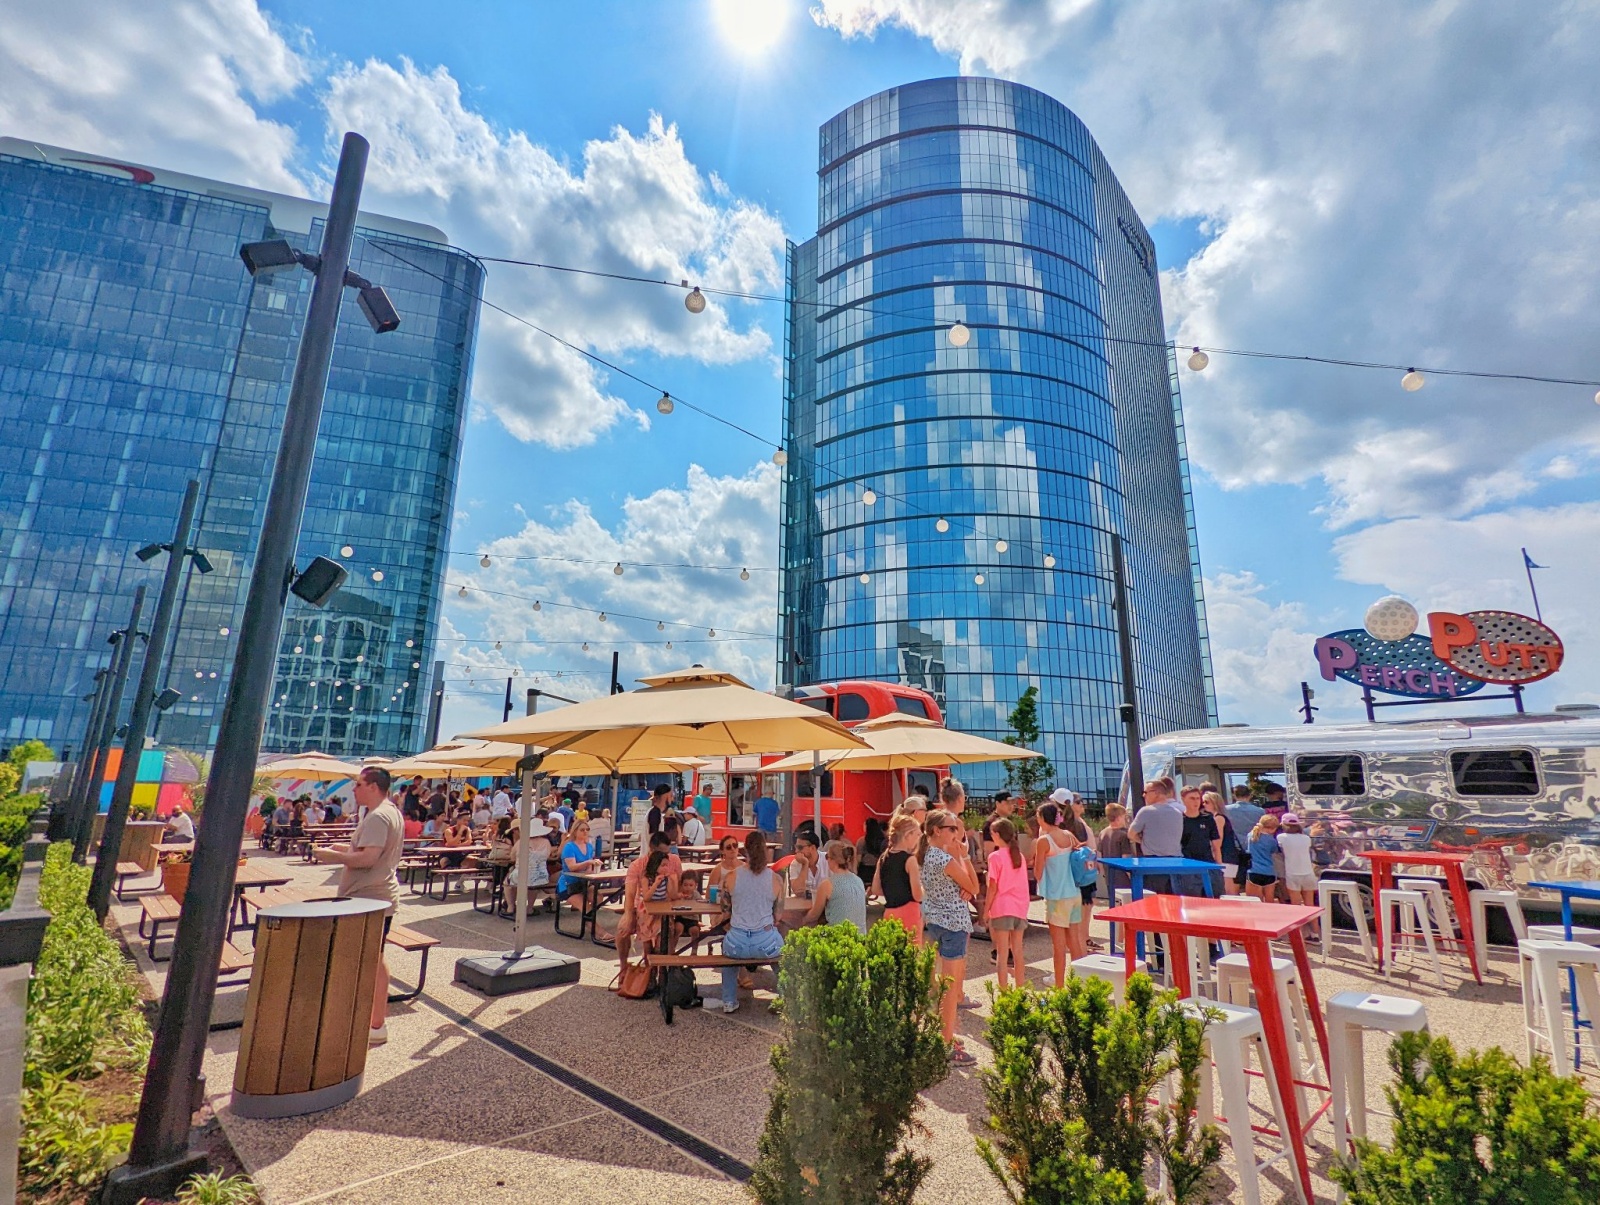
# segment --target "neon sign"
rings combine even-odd
[[[1432,652],[1458,672],[1485,682],[1523,684],[1544,679],[1559,670],[1564,652],[1562,643],[1554,631],[1534,618],[1506,611],[1480,611],[1463,614],[1439,612],[1428,615]]]
[[[1365,689],[1415,699],[1442,701],[1472,695],[1488,683],[1520,685],[1546,678],[1561,668],[1564,647],[1555,632],[1537,619],[1506,611],[1437,612],[1427,615],[1428,635],[1415,631],[1417,613],[1401,600],[1391,598],[1369,612],[1369,627],[1405,634],[1396,639],[1381,639],[1365,627],[1334,632],[1315,641],[1314,653],[1324,680],[1345,680]],[[1380,613],[1380,608],[1398,603],[1406,615]]]
[[[1448,699],[1466,696],[1481,690],[1486,683],[1464,673],[1437,655],[1429,638],[1418,633],[1395,641],[1378,640],[1363,628],[1335,632],[1316,640],[1314,650],[1324,680],[1342,680],[1376,691],[1418,699]]]

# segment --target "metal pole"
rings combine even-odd
[[[84,800],[78,814],[74,834],[74,861],[84,863],[92,836],[93,818],[97,814],[100,792],[111,743],[114,737],[124,689],[130,667],[146,590],[143,584],[136,588],[129,623],[120,638],[113,666],[106,709],[102,716],[102,724]]]
[[[144,747],[147,727],[162,673],[169,630],[183,571],[189,562],[188,547],[199,494],[200,482],[191,478],[184,495],[144,655],[140,678],[132,702],[120,765],[88,895],[88,904],[102,921],[108,911],[117,858]]]
[[[198,833],[128,1162],[112,1172],[104,1192],[107,1205],[134,1205],[140,1197],[169,1195],[186,1176],[205,1164],[205,1156],[188,1148],[192,1115],[203,1098],[202,1065],[222,946],[228,931],[235,872],[275,670],[285,604],[308,487],[357,216],[369,144],[357,134],[345,134],[325,227],[319,262],[297,358],[227,694],[206,789],[206,811]]]
[[[512,700],[513,678],[508,677],[506,685],[505,699],[504,699],[502,723],[509,721],[512,709]]]
[[[1525,565],[1525,570],[1536,613],[1536,620],[1542,622],[1542,613],[1533,576],[1533,565],[1525,547],[1521,549]]]
[[[1137,698],[1137,688],[1130,612],[1123,545],[1121,536],[1114,533],[1111,537],[1114,580],[1114,603],[1117,623],[1123,698],[1120,713],[1125,732],[1130,814],[1138,809],[1142,800],[1143,771]]]
[[[432,688],[427,723],[428,736],[425,748],[432,748],[438,744],[442,710],[442,701],[444,689],[444,662],[441,660],[434,663]]]
[[[812,771],[814,835],[820,847],[823,840],[820,782],[821,769],[819,751],[812,750]]]
[[[613,650],[611,669],[610,694],[615,695],[623,692],[619,680],[619,651]]]
[[[52,839],[74,840],[77,820],[82,804],[82,794],[85,790],[98,736],[109,687],[110,667],[103,667],[95,672],[95,689],[92,695],[91,711],[78,758],[74,764],[72,777],[64,808],[60,811],[60,818],[52,823]]]
[[[514,956],[520,960],[527,947],[526,925],[529,884],[529,850],[531,839],[532,798],[535,788],[535,771],[525,770],[522,776],[522,789],[518,804],[519,830],[517,861],[517,886],[514,925]],[[539,691],[529,688],[526,693],[526,715],[531,716],[536,714]],[[536,746],[524,745],[524,756],[532,756]],[[558,898],[557,907],[562,903]]]

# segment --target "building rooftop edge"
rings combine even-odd
[[[270,211],[272,224],[280,231],[309,234],[314,219],[327,216],[327,204],[308,199],[151,166],[119,156],[98,156],[92,152],[54,146],[24,138],[0,135],[0,153],[126,181],[137,186],[150,185],[200,195],[261,205]],[[362,210],[358,218],[359,226],[449,247],[447,235],[434,226]]]

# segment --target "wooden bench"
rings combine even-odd
[[[126,888],[127,879],[148,873],[138,862],[129,862],[118,862],[116,866],[114,892],[119,902],[125,902],[129,894],[142,895],[162,890],[159,883],[151,887],[143,888],[137,892],[129,893]]]
[[[650,951],[644,955],[646,963],[652,970],[673,967],[720,969],[731,967],[753,969],[764,966],[777,966],[781,956],[744,958],[715,954],[688,953],[666,954]],[[667,1002],[666,993],[658,989],[657,996],[665,1022],[669,1025],[673,1023],[674,1008]]]
[[[176,925],[181,911],[181,903],[164,892],[141,896],[141,916],[138,926],[139,936],[146,940],[147,955],[152,962],[167,961],[156,957],[155,949],[162,925],[169,923]]]
[[[418,984],[413,991],[401,993],[393,993],[388,996],[389,1003],[410,1001],[420,995],[425,987],[429,953],[434,946],[440,944],[440,939],[394,924],[390,928],[386,941],[397,948],[409,952],[421,952]]]
[[[242,972],[250,971],[253,966],[253,953],[242,950],[230,941],[224,941],[219,962],[219,978]]]

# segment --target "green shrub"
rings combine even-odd
[[[751,1187],[757,1199],[770,1205],[817,1201],[838,1205],[911,1202],[932,1161],[904,1147],[915,1126],[920,1093],[943,1079],[949,1068],[933,988],[933,949],[916,946],[899,923],[881,920],[864,936],[849,924],[802,929],[788,936],[780,967],[784,1035],[770,1057],[776,1077]]]
[[[31,818],[40,801],[38,795],[15,796],[0,789],[0,911],[9,908],[19,879],[24,849],[31,832]],[[8,763],[0,762],[0,772],[8,768]]]
[[[23,1127],[19,1151],[19,1184],[30,1195],[62,1188],[91,1189],[130,1144],[133,1126],[126,1124],[100,1124],[83,1086],[52,1074],[23,1092],[22,1104]]]
[[[1600,1120],[1579,1078],[1556,1076],[1542,1056],[1526,1068],[1498,1048],[1458,1056],[1448,1039],[1413,1033],[1401,1035],[1390,1048],[1388,1062],[1398,1078],[1385,1092],[1395,1118],[1392,1148],[1358,1139],[1355,1164],[1333,1167],[1332,1178],[1344,1188],[1352,1205],[1588,1205],[1600,1199]]]
[[[980,1155],[1011,1200],[1036,1205],[1140,1205],[1148,1199],[1143,1174],[1152,1151],[1166,1165],[1177,1202],[1192,1201],[1220,1154],[1220,1138],[1214,1127],[1197,1127],[1192,1116],[1198,1093],[1203,1024],[1179,1008],[1175,992],[1159,993],[1142,973],[1128,981],[1125,1005],[1115,1005],[1110,984],[1094,978],[1071,978],[1063,988],[1044,992],[1013,988],[996,997],[988,1035],[996,1067],[981,1073],[995,1139],[979,1138]],[[1165,1109],[1150,1105],[1160,1081],[1177,1071],[1178,1099]]]
[[[180,1189],[175,1198],[177,1205],[257,1205],[261,1198],[252,1181],[246,1176],[238,1175],[225,1178],[214,1172],[190,1178]]]

